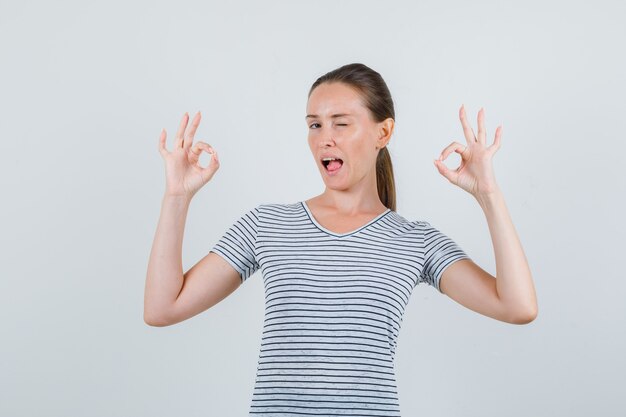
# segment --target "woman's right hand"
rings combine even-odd
[[[166,149],[166,132],[164,128],[161,133],[159,143],[159,151],[164,159],[166,167],[166,196],[181,196],[191,199],[200,188],[210,180],[219,167],[219,161],[217,153],[211,146],[206,143],[199,141],[193,144],[193,139],[200,122],[201,116],[199,111],[194,118],[188,132],[186,132],[189,117],[188,112],[184,114],[175,138],[174,148],[171,152]],[[211,161],[207,167],[201,167],[199,163],[200,154],[204,151],[211,155]]]

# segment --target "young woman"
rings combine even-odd
[[[309,92],[306,117],[309,147],[326,187],[322,194],[300,202],[259,204],[238,218],[205,257],[183,275],[181,257],[183,231],[188,208],[194,194],[210,180],[219,167],[218,153],[205,142],[192,143],[201,118],[198,112],[188,130],[188,114],[183,115],[172,152],[165,149],[166,132],[162,131],[158,148],[166,163],[166,192],[148,267],[145,291],[144,321],[151,326],[173,325],[208,309],[230,294],[257,270],[261,269],[265,287],[265,322],[250,413],[270,416],[307,415],[400,416],[400,409],[394,373],[394,358],[402,317],[415,285],[425,282],[470,310],[508,323],[525,324],[537,316],[537,303],[530,269],[492,170],[492,157],[500,147],[501,127],[497,128],[493,144],[487,146],[483,110],[478,112],[478,135],[471,129],[463,107],[458,112],[467,144],[451,143],[434,163],[442,176],[472,195],[485,213],[494,247],[497,279],[474,263],[453,240],[424,220],[409,221],[396,212],[394,176],[387,146],[394,128],[395,116],[391,94],[379,73],[359,63],[339,67],[316,80]],[[443,162],[452,151],[461,154],[462,162],[457,170],[449,170]],[[204,168],[197,164],[202,151],[212,154],[210,165]]]

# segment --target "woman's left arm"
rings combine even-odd
[[[530,269],[522,246],[512,221],[502,193],[495,180],[492,164],[493,156],[500,146],[502,127],[496,129],[494,143],[486,147],[486,134],[484,124],[484,108],[478,112],[478,135],[476,136],[467,121],[464,106],[460,106],[459,115],[467,145],[454,142],[444,149],[435,165],[441,174],[451,182],[473,195],[483,210],[487,221],[493,245],[496,263],[496,277],[493,277],[469,259],[460,260],[447,267],[440,280],[440,286],[443,292],[461,304],[473,310],[494,318],[516,324],[525,324],[535,319],[538,309],[534,285]],[[453,150],[461,155],[461,165],[455,170],[449,170],[443,162]]]

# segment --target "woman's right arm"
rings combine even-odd
[[[170,153],[165,147],[166,131],[162,131],[159,143],[159,151],[165,160],[166,168],[166,191],[161,204],[161,212],[148,264],[144,297],[144,321],[151,326],[167,326],[187,319],[209,308],[234,291],[241,284],[241,277],[235,269],[217,254],[211,252],[184,274],[182,268],[182,245],[186,218],[192,198],[199,189],[210,180],[219,167],[217,152],[209,145],[203,142],[198,142],[192,146],[194,136],[202,115],[198,112],[189,131],[185,132],[189,118],[188,113],[184,115],[177,133],[174,148]],[[210,164],[204,168],[199,165],[199,156],[203,150],[212,155]]]
[[[181,196],[171,196],[165,195],[161,204],[161,211],[149,259],[144,296],[144,321],[150,325],[164,325],[171,309],[182,287],[183,282],[182,261],[182,243],[184,231],[190,200]]]
[[[241,275],[220,256],[211,252],[185,273],[182,272],[182,245],[186,218],[190,201],[179,197],[166,195],[162,201],[160,217],[150,256],[147,273],[144,300],[144,321],[151,326],[168,326],[190,318],[213,306],[230,294],[241,284]]]

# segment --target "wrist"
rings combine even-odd
[[[163,203],[185,204],[188,205],[190,204],[192,197],[182,194],[175,194],[165,193],[162,199]]]
[[[474,196],[478,203],[483,209],[487,208],[492,207],[499,202],[504,198],[501,190],[497,187],[492,190],[488,192],[479,193]]]

